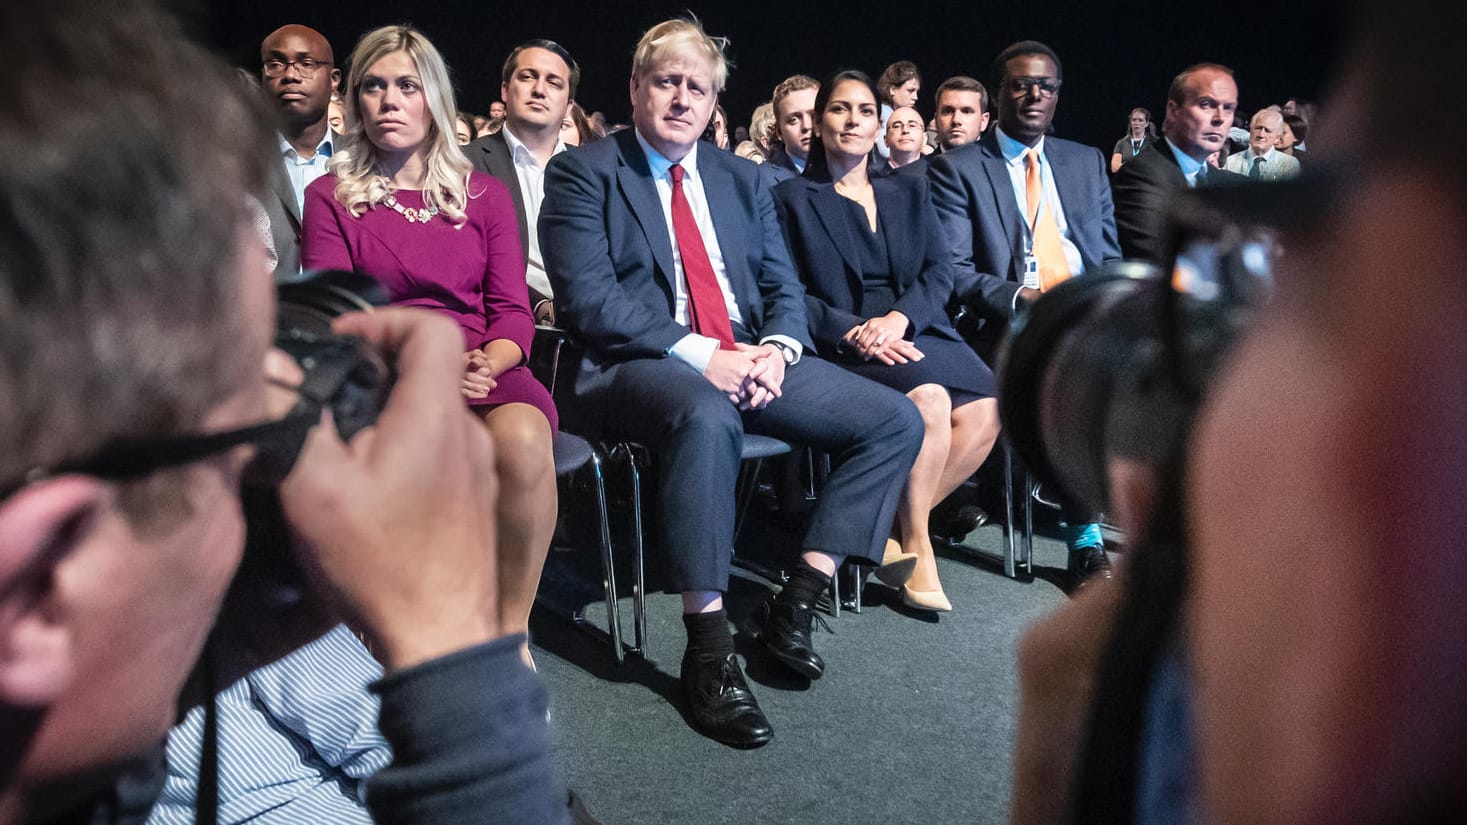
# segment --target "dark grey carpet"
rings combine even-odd
[[[564,777],[606,825],[701,825],[705,823],[843,823],[850,825],[997,823],[1006,821],[1017,703],[1015,647],[1024,626],[1066,598],[1056,584],[1065,560],[1062,544],[1040,537],[1035,548],[1035,580],[1024,582],[1004,578],[1000,566],[961,552],[940,551],[939,571],[955,612],[939,616],[906,610],[874,577],[866,584],[864,611],[827,619],[834,633],[817,632],[816,645],[828,664],[825,678],[811,683],[769,665],[746,623],[767,585],[758,578],[739,576],[731,586],[730,610],[753,689],[776,731],[774,741],[762,749],[740,752],[715,743],[690,730],[679,709],[677,675],[684,639],[677,597],[656,593],[659,554],[649,552],[649,655],[617,665],[606,642],[566,621],[568,607],[586,603],[589,617],[604,628],[605,612],[594,555],[576,540],[552,553],[533,625],[536,661],[551,691],[553,732]],[[798,539],[757,511],[753,513],[738,553],[775,562],[792,557]],[[1002,528],[991,525],[972,532],[965,544],[997,553]],[[628,642],[631,638],[630,574],[623,581],[622,620]]]

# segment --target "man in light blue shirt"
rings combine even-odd
[[[304,188],[326,172],[326,163],[334,151],[336,138],[326,122],[332,93],[341,81],[340,70],[335,67],[331,45],[318,31],[302,25],[289,24],[270,34],[261,45],[262,80],[266,98],[279,112],[279,140],[280,162],[271,167],[271,196],[264,199],[278,260],[275,272],[277,281],[299,273],[300,230]]]
[[[970,320],[959,327],[981,355],[990,359],[1011,316],[1052,284],[1120,257],[1104,155],[1096,148],[1049,136],[1064,79],[1059,58],[1047,45],[1025,40],[1006,48],[994,62],[998,126],[975,143],[959,146],[928,162],[933,201],[953,249],[954,301],[966,308]],[[1070,572],[1076,585],[1096,576],[1109,578],[1110,570],[1096,517],[1077,506],[1064,506]],[[1029,180],[1037,170],[1036,203],[1031,203]]]
[[[1151,144],[1118,170],[1112,181],[1116,221],[1124,257],[1165,265],[1165,215],[1172,197],[1187,189],[1233,176],[1228,171],[1207,166],[1208,156],[1225,148],[1238,99],[1238,89],[1231,70],[1218,64],[1197,64],[1181,72],[1171,83],[1163,126],[1164,139]]]

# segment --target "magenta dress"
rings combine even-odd
[[[463,331],[465,352],[498,338],[514,341],[528,358],[534,333],[515,207],[505,186],[493,177],[474,170],[468,184],[467,222],[457,228],[440,215],[424,223],[414,223],[393,209],[380,204],[357,219],[334,198],[335,176],[325,175],[306,187],[300,256],[304,270],[329,268],[354,271],[374,277],[385,287],[395,305],[428,308],[454,319]],[[523,362],[498,376],[496,388],[486,397],[467,401],[474,408],[524,402],[542,410],[553,429],[558,429],[558,414],[548,393]],[[424,205],[419,191],[399,190],[394,194],[403,207],[416,210]]]

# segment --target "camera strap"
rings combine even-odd
[[[204,715],[200,752],[197,788],[195,798],[195,825],[217,825],[219,816],[219,735],[217,685],[217,675],[213,652],[215,647],[212,639],[206,644],[201,671],[202,685],[206,699],[203,703]]]

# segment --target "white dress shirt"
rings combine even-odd
[[[1077,247],[1068,237],[1068,225],[1061,200],[1055,184],[1052,168],[1044,152],[1044,137],[1031,147],[1039,153],[1043,198],[1041,209],[1051,210],[1059,230],[1061,246],[1071,273],[1077,275],[1084,270],[1083,259]],[[1028,213],[1026,155],[1030,147],[1008,136],[1000,128],[995,129],[1000,150],[1004,156],[1014,190],[1020,215],[1026,218]],[[1026,231],[1026,250],[1032,243]]]
[[[506,125],[500,129],[509,147],[518,180],[525,211],[524,218],[527,230],[526,267],[526,279],[529,286],[545,296],[554,296],[545,268],[537,231],[539,214],[544,194],[544,168],[525,144],[520,141]],[[567,150],[564,142],[558,139],[551,157]]]
[[[310,159],[302,159],[296,150],[283,135],[278,133],[281,155],[294,192],[298,214],[303,213],[303,200],[305,188],[312,182],[326,173],[326,163],[333,153],[332,133],[328,127],[325,137],[318,146]]]
[[[743,326],[742,316],[728,278],[726,265],[708,207],[708,203],[697,163],[698,146],[696,142],[691,150],[678,163],[684,170],[682,188],[696,223],[731,321]],[[637,132],[636,137],[647,159],[656,187],[674,259],[674,319],[685,326],[690,324],[687,281],[672,217],[672,186],[670,170],[674,164],[655,149]],[[669,348],[669,354],[688,364],[702,374],[720,344],[717,339],[691,332]],[[763,337],[760,342],[778,342],[792,352],[796,361],[803,350],[799,342],[785,335]]]

